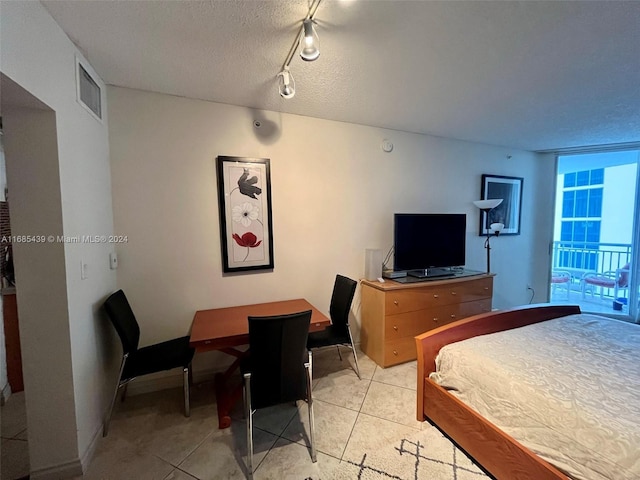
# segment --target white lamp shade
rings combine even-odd
[[[289,70],[286,68],[277,75],[280,79],[280,84],[278,88],[280,96],[286,99],[292,98],[295,94],[295,81]]]
[[[280,93],[282,97],[287,99],[292,98],[295,94],[295,92],[291,86],[292,85],[286,85],[281,89]]]
[[[490,226],[491,231],[495,232],[496,233],[500,233],[504,228],[504,223],[492,223]]]
[[[301,48],[300,55],[303,60],[308,61],[314,61],[320,56],[319,45],[319,39],[313,25],[313,21],[308,19],[303,22],[303,29],[302,36],[300,40]]]
[[[501,204],[503,201],[503,199],[489,199],[487,200],[483,200],[475,201],[473,202],[475,206],[482,210],[489,210],[494,208]]]

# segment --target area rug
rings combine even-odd
[[[373,448],[356,461],[343,460],[334,471],[334,480],[389,480],[473,480],[490,479],[469,457],[444,436],[434,426],[429,426],[423,430],[392,443]]]

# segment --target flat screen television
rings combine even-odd
[[[406,271],[410,275],[419,277],[453,275],[452,267],[465,266],[466,226],[466,214],[406,214],[396,213],[394,217],[394,270]]]

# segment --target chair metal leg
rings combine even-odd
[[[121,381],[122,375],[128,355],[129,354],[125,354],[122,359],[117,379],[116,386],[110,405],[109,409],[103,423],[103,437],[106,437],[108,434],[109,426],[112,415],[113,410],[116,400],[119,389],[121,386]]]
[[[353,354],[355,363],[355,367],[356,373],[359,379],[361,380],[361,377],[359,371],[359,366],[356,352],[355,347],[349,325],[347,325],[347,329],[349,334],[350,344]]]
[[[123,387],[123,391],[121,397],[121,402],[123,403],[125,401],[127,393],[129,383],[127,382]]]
[[[305,365],[307,376],[307,393],[308,403],[309,423],[311,450],[311,454],[312,462],[315,463],[317,462],[317,456],[315,442],[315,427],[313,407],[312,388],[312,354],[313,353],[309,352],[309,361]]]
[[[353,353],[355,365],[355,371],[359,379],[360,380],[361,380],[361,376],[359,372],[359,366],[356,352],[355,347],[352,342],[351,344],[351,348]]]
[[[184,411],[185,417],[190,417],[190,384],[189,380],[190,374],[190,364],[189,366],[183,368],[183,379],[184,401]]]
[[[244,379],[244,401],[246,422],[247,450],[247,467],[249,480],[253,480],[253,456],[254,448],[252,434],[253,428],[253,424],[251,400],[251,389],[250,384],[251,374],[247,373],[243,375]]]
[[[340,350],[340,345],[336,345],[337,350],[339,355],[340,361],[342,361],[342,358]]]

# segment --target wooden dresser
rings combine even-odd
[[[416,359],[416,349],[414,337],[419,334],[454,321],[477,314],[491,311],[492,303],[493,275],[483,274],[444,280],[435,280],[404,284],[389,280],[383,282],[362,280],[361,296],[362,302],[360,341],[362,351],[382,367],[386,367]]]

